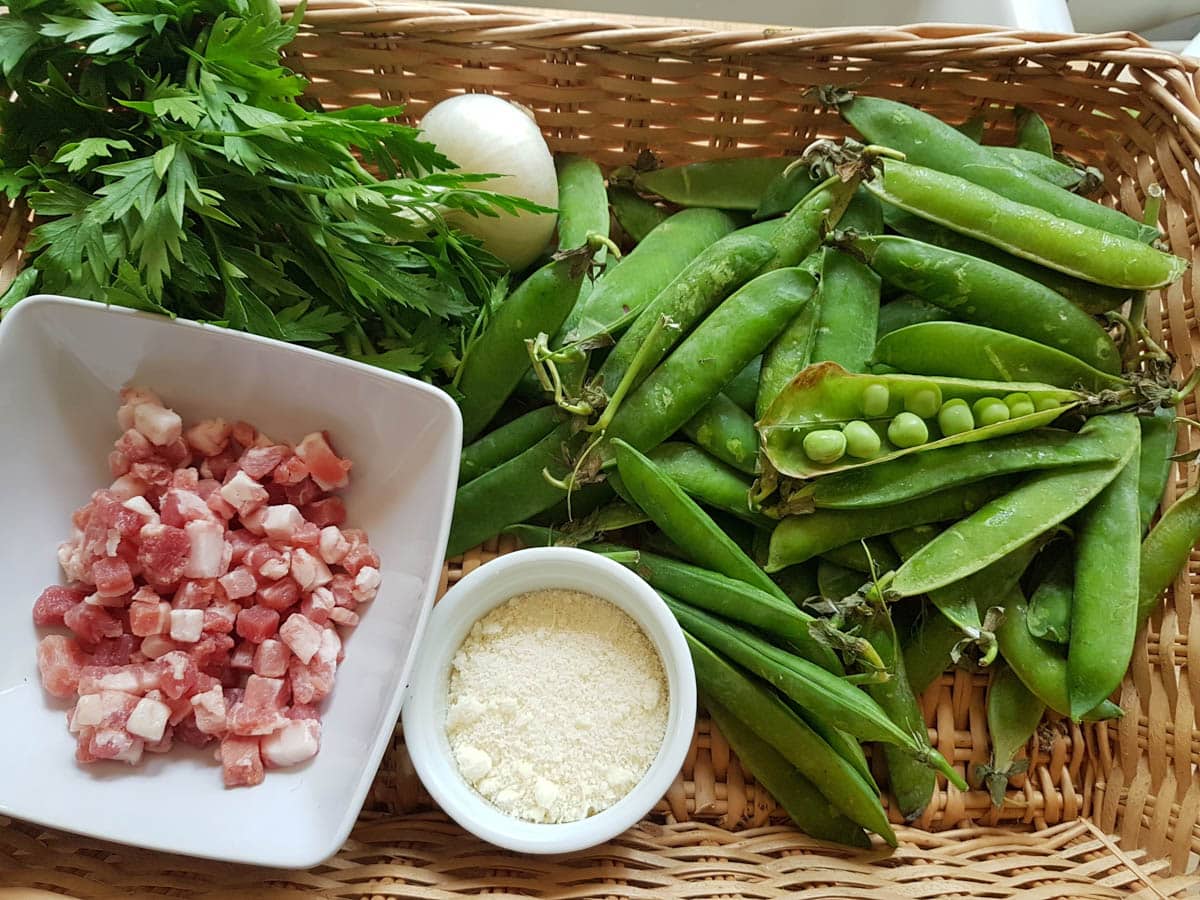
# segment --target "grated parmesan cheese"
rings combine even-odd
[[[566,590],[543,590],[515,596],[477,621],[452,660],[445,728],[459,770],[481,795],[507,814],[530,821],[550,823],[576,821],[605,809],[626,795],[648,770],[664,740],[669,696],[663,664],[650,641],[634,620],[614,604],[589,594]]]

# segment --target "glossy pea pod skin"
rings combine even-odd
[[[1120,373],[1120,352],[1106,331],[1092,318],[1057,293],[1032,280],[990,262],[911,239],[893,236],[862,236],[851,239],[847,245],[887,281],[952,312],[957,318],[1027,338],[1065,352],[1106,373]],[[958,354],[970,352],[970,348],[958,347]]]
[[[554,407],[541,407],[516,418],[463,448],[460,458],[458,484],[463,485],[530,448],[563,422],[563,415]]]
[[[859,541],[855,541],[833,548],[821,554],[822,558],[859,573],[870,574],[873,569],[876,574],[881,574],[898,566],[899,560],[891,546],[884,538],[870,538]]]
[[[870,642],[886,666],[891,677],[887,682],[867,684],[866,690],[902,729],[913,735],[927,734],[922,711],[905,673],[903,655],[895,629],[886,609],[879,608],[862,624],[862,634]],[[885,744],[883,750],[890,785],[900,811],[908,822],[919,818],[931,800],[936,783],[935,773],[908,754]]]
[[[593,287],[556,339],[558,346],[610,333],[653,299],[708,246],[730,233],[736,228],[736,221],[727,213],[710,209],[689,209],[675,213],[655,228]]]
[[[982,380],[1044,383],[1066,388],[1082,388],[1090,391],[1119,390],[1127,386],[1127,382],[1118,376],[1092,367],[1075,356],[1045,344],[1004,331],[964,322],[946,321],[930,321],[895,330],[881,338],[874,348],[874,360],[912,374],[939,375]]]
[[[729,711],[704,695],[701,701],[738,757],[780,804],[801,830],[817,839],[864,849],[871,847],[870,840],[862,829],[833,806],[827,798],[784,757]]]
[[[723,393],[749,415],[753,415],[758,389],[759,377],[763,359],[759,356],[751,360],[725,387]]]
[[[1063,715],[1070,716],[1067,675],[1067,660],[1060,647],[1054,643],[1035,638],[1027,627],[1027,602],[1019,588],[1014,588],[1000,601],[1005,613],[997,634],[1001,654],[1014,672],[1032,693],[1049,708]],[[1122,715],[1121,709],[1110,701],[1104,700],[1082,718],[1087,722],[1118,718]]]
[[[665,595],[663,598],[686,632],[766,681],[826,723],[860,739],[897,745],[938,769],[960,788],[966,783],[938,752],[898,726],[870,696],[838,677],[761,639],[754,634],[731,625]]]
[[[880,509],[858,510],[825,510],[784,518],[772,533],[767,571],[774,572],[805,561],[851,541],[886,534],[917,525],[959,518],[973,511],[1012,486],[1012,479],[1002,477],[935,493],[902,505]]]
[[[1078,223],[987,191],[962,178],[890,159],[883,163],[883,176],[866,184],[883,202],[893,204],[942,225],[1039,264],[1082,279],[1117,288],[1149,290],[1170,284],[1186,270],[1188,262],[1133,239]],[[1090,207],[1108,209],[1086,199],[1077,198]]]
[[[1130,298],[1130,290],[1107,287],[1073,277],[1011,254],[991,245],[952,230],[891,205],[883,204],[885,225],[904,236],[992,262],[1037,282],[1060,294],[1085,312],[1098,316],[1118,308]]]
[[[752,211],[758,208],[768,187],[794,160],[789,157],[746,157],[704,161],[660,168],[635,174],[633,185],[643,193],[654,194],[680,206]]]
[[[1073,191],[1087,184],[1091,179],[1090,173],[1051,157],[1024,148],[992,146],[988,148],[993,156],[1016,169],[1023,171],[1057,187],[1067,190]]]
[[[748,498],[751,482],[740,473],[710,455],[700,448],[686,442],[665,442],[646,454],[666,475],[678,484],[693,498],[703,504],[732,514],[760,528],[774,527],[774,522],[761,514],[751,511]]]
[[[907,676],[914,694],[920,697],[952,664],[952,651],[963,639],[963,632],[934,606],[930,604],[925,606],[914,623],[910,632],[902,636],[903,657]]]
[[[682,427],[684,434],[696,444],[723,462],[747,474],[753,474],[756,466],[758,436],[751,416],[728,396],[727,390],[719,394]]]
[[[481,433],[513,392],[521,378],[531,365],[525,341],[541,332],[552,334],[557,331],[575,305],[591,256],[591,251],[584,249],[563,254],[534,273],[504,301],[467,352],[457,377],[457,387],[463,396],[459,403],[463,421],[463,441],[472,441]]]
[[[1140,629],[1160,605],[1163,592],[1186,566],[1191,552],[1200,540],[1200,488],[1192,487],[1169,507],[1142,543],[1140,553],[1137,625]]]
[[[1135,450],[1121,471],[1084,510],[1075,533],[1076,564],[1074,590],[1071,603],[1071,642],[1068,649],[1068,683],[1071,714],[1077,719],[1117,689],[1130,663],[1136,635],[1139,582],[1140,536],[1138,501],[1138,451],[1140,432],[1134,423]]]
[[[877,318],[876,335],[877,341],[881,341],[890,334],[913,325],[930,322],[952,321],[956,318],[952,313],[911,294],[905,294],[882,305]]]
[[[543,476],[543,469],[550,468],[560,477],[564,476],[563,448],[571,439],[571,424],[565,421],[531,447],[509,460],[484,473],[459,489],[455,499],[453,520],[446,553],[448,557],[460,554],[497,534],[505,527],[520,522],[551,507],[565,496],[563,490],[549,483]]]
[[[1046,707],[1024,684],[1008,666],[997,666],[989,687],[987,702],[988,733],[991,739],[993,752],[990,766],[978,766],[978,775],[996,807],[1002,806],[1009,778],[1025,770],[1027,763],[1015,764],[1016,757],[1036,731]]]
[[[757,220],[769,219],[786,214],[791,210],[821,182],[813,178],[809,168],[797,165],[779,173],[766,187],[753,217]]]
[[[1138,428],[1135,418],[1127,413],[1090,418],[1080,433],[1101,433],[1105,444],[1121,453],[1118,460],[1039,472],[1026,478],[1014,489],[988,502],[925,545],[898,570],[888,589],[900,597],[927,593],[970,575],[1048,531],[1084,507],[1114,479],[1137,450]]]
[[[1055,556],[1029,599],[1027,624],[1033,636],[1060,644],[1069,643],[1071,612],[1074,589],[1074,558],[1073,549],[1068,541],[1061,541],[1062,546],[1051,545]]]
[[[803,271],[793,268],[772,271],[758,276],[726,299],[626,398],[605,433],[611,438],[620,438],[645,451],[667,439],[709,403],[734,376],[765,349],[775,335],[814,297],[815,281]]]
[[[630,188],[618,184],[608,187],[608,201],[614,218],[622,230],[634,244],[640,243],[651,231],[669,217],[670,213],[665,209],[644,198]]]
[[[808,724],[761,682],[720,656],[690,635],[685,635],[693,659],[698,690],[728,710],[736,710],[739,719],[783,756],[805,777],[811,781],[831,804],[854,822],[880,835],[892,846],[896,846],[896,838],[873,787],[865,782],[853,766],[836,753]]]
[[[559,250],[567,250],[582,246],[592,234],[609,236],[610,221],[603,173],[594,161],[574,154],[559,154],[555,159],[559,190],[557,231]],[[605,250],[601,249],[595,254],[595,262],[602,264],[605,260]]]
[[[826,231],[837,225],[854,195],[856,185],[834,177],[817,186],[782,219],[771,238],[777,253],[770,266],[776,268],[798,265],[817,250]],[[819,320],[819,312],[816,304],[799,312],[774,339],[763,355],[755,414],[760,417],[791,378],[810,362]]]
[[[679,598],[690,605],[762,630],[787,642],[803,657],[835,674],[842,674],[843,668],[835,653],[828,646],[812,636],[810,629],[816,620],[790,601],[736,579],[674,559],[641,551],[636,562],[626,564],[655,589]]]
[[[1172,470],[1176,441],[1176,414],[1174,408],[1158,408],[1151,415],[1139,417],[1141,433],[1138,498],[1141,533],[1145,534],[1161,502]]]
[[[899,150],[913,163],[966,179],[1012,201],[1028,205],[1063,218],[1136,241],[1149,242],[1159,237],[1157,230],[1119,212],[1047,184],[1041,179],[999,161],[990,151],[935,117],[899,102],[860,95],[839,106],[841,115],[873,144],[880,144]]]
[[[817,304],[818,324],[811,353],[811,361],[833,361],[852,372],[864,372],[874,348],[876,324],[879,316],[881,283],[879,277],[858,259],[837,250],[827,249],[823,257]],[[882,214],[879,202],[864,190],[854,196],[838,224],[841,229],[851,229],[860,234],[878,234],[883,230]]]
[[[875,465],[850,469],[817,479],[800,493],[820,509],[862,509],[888,507],[939,491],[968,484],[998,475],[1115,461],[1121,453],[1091,433],[1078,434],[1058,429],[1036,429],[972,444],[961,444],[901,457]]]
[[[702,566],[756,587],[783,600],[787,600],[786,595],[686,493],[653,462],[624,441],[614,440],[613,445],[621,481],[632,499],[674,543],[684,548],[690,557]]]
[[[647,375],[695,325],[728,296],[753,278],[774,256],[772,244],[760,238],[734,233],[713,243],[692,260],[685,269],[648,303],[611,350],[598,372],[596,380],[611,392],[621,380],[636,355],[652,340],[653,350],[644,370]],[[660,319],[666,315],[672,325],[653,334]]]
[[[1034,153],[1045,158],[1052,158],[1054,153],[1053,140],[1048,126],[1043,118],[1035,111],[1027,108],[1017,107],[1015,111],[1017,120],[1016,139],[1016,147],[1026,152]]]

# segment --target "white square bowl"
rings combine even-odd
[[[0,554],[6,627],[0,630],[0,721],[9,737],[0,743],[0,812],[55,828],[154,849],[216,859],[281,867],[310,867],[333,855],[350,832],[396,724],[414,655],[437,589],[451,516],[461,442],[461,417],[449,396],[421,382],[303,348],[228,330],[65,298],[44,296],[23,300],[0,324],[0,431],[6,446],[0,472],[0,506],[5,518]],[[32,604],[44,586],[62,581],[54,550],[71,533],[70,513],[111,480],[105,460],[119,432],[115,420],[119,390],[128,383],[151,387],[188,422],[215,416],[249,421],[271,436],[295,442],[312,430],[327,429],[339,453],[354,462],[346,498],[349,524],[366,529],[382,560],[383,586],[348,639],[333,693],[324,703],[322,750],[313,761],[291,770],[269,771],[263,785],[227,790],[209,749],[148,756],[137,768],[114,762],[78,765],[64,715],[70,704],[50,697],[41,687],[34,651],[40,635],[31,618]]]

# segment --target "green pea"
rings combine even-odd
[[[845,454],[847,446],[847,440],[843,432],[832,429],[820,429],[808,433],[803,440],[803,448],[805,452],[814,462],[823,463],[832,463],[837,461]]]
[[[930,383],[917,388],[906,396],[904,402],[905,410],[923,419],[936,416],[942,403],[941,389],[935,384]]]
[[[863,414],[868,417],[877,417],[886,415],[890,402],[890,391],[886,384],[878,383],[867,386],[862,392],[862,406]]]
[[[1003,400],[991,396],[977,399],[973,405],[974,418],[979,426],[987,426],[1008,420],[1011,416],[1009,409]]]
[[[1034,402],[1027,393],[1019,392],[1007,395],[1004,399],[1012,418],[1017,418],[1035,413],[1036,408]]]
[[[877,432],[867,422],[856,420],[846,424],[843,431],[847,454],[852,457],[860,459],[871,459],[879,455],[881,448],[881,441]]]
[[[893,418],[888,427],[887,435],[890,442],[901,448],[907,448],[924,444],[928,439],[928,429],[924,421],[918,416],[910,412],[902,412]]]
[[[1040,411],[1057,408],[1061,405],[1061,401],[1054,397],[1046,396],[1040,396],[1034,400],[1034,404],[1037,411]]]
[[[957,398],[946,402],[939,411],[937,415],[938,425],[944,436],[949,436],[970,431],[975,427],[975,421],[970,407],[965,400]]]

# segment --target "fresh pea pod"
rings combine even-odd
[[[803,605],[810,599],[819,595],[818,572],[818,560],[814,560],[807,564],[795,565],[770,575],[773,580],[793,603],[799,606]]]
[[[1070,621],[1071,641],[1068,651],[1068,691],[1072,717],[1078,718],[1118,688],[1132,657],[1136,634],[1139,587],[1140,537],[1138,502],[1138,447],[1141,432],[1133,419],[1134,452],[1121,471],[1084,510],[1075,534],[1076,562]]]
[[[686,635],[695,668],[698,690],[724,708],[737,711],[739,719],[789,761],[799,773],[811,781],[832,805],[853,821],[878,834],[891,846],[896,846],[896,838],[873,788],[799,716],[760,681],[752,677],[691,636]]]
[[[1052,137],[1048,126],[1043,118],[1033,110],[1018,106],[1015,111],[1017,121],[1016,136],[1016,146],[1025,151],[1038,154],[1046,158],[1052,158],[1054,153]]]
[[[1019,588],[1013,588],[1008,596],[1000,600],[1005,615],[997,631],[1001,654],[1017,676],[1036,697],[1049,708],[1063,715],[1070,715],[1067,675],[1067,661],[1061,647],[1053,643],[1035,638],[1029,631],[1027,624],[1027,603]],[[1097,721],[1118,718],[1123,715],[1121,709],[1109,700],[1104,700],[1082,717],[1084,721]]]
[[[789,508],[799,510],[808,504],[815,508],[842,509],[880,508],[899,504],[942,490],[967,484],[997,475],[1116,461],[1121,453],[1093,432],[1073,433],[1057,429],[1036,429],[1028,432],[999,437],[979,444],[961,444],[901,457],[876,465],[850,469],[817,479],[788,498]]]
[[[907,237],[995,263],[1039,283],[1064,296],[1072,303],[1089,314],[1098,315],[1117,309],[1130,297],[1130,291],[1098,285],[1042,266],[922,218],[897,207],[885,204],[883,210],[885,224],[891,229]]]
[[[1085,169],[1069,164],[1051,156],[1047,156],[1025,148],[992,146],[988,148],[992,156],[1012,167],[1023,171],[1057,187],[1070,191],[1085,191],[1094,185],[1095,175]]]
[[[682,272],[703,250],[735,229],[736,221],[727,213],[711,209],[680,210],[650,232],[645,238],[593,287],[557,340],[556,345],[570,344],[613,333],[619,323],[628,322]]]
[[[1138,498],[1141,533],[1145,534],[1162,500],[1171,472],[1176,442],[1176,415],[1173,408],[1157,408],[1152,415],[1140,417],[1141,439]]]
[[[927,604],[914,623],[913,630],[903,639],[903,655],[907,676],[914,694],[921,695],[953,664],[954,649],[962,642],[964,636],[960,628],[949,620],[933,604]]]
[[[761,678],[830,725],[861,739],[897,745],[947,776],[950,782],[961,789],[965,783],[960,775],[938,752],[916,736],[908,733],[890,719],[885,711],[870,697],[843,679],[746,631],[664,595],[664,600],[687,633]]]
[[[455,498],[453,519],[446,554],[451,557],[460,554],[497,534],[505,527],[520,522],[550,507],[563,498],[564,490],[549,483],[543,476],[543,469],[551,468],[561,477],[565,475],[563,448],[571,439],[572,425],[565,421],[527,450],[484,473],[459,489]]]
[[[1017,756],[1035,732],[1045,711],[1045,705],[1032,693],[1008,666],[998,666],[994,672],[989,688],[987,702],[988,733],[992,744],[992,759],[989,765],[978,767],[977,773],[989,793],[994,806],[1002,807],[1009,778],[1028,769],[1028,760],[1016,761]]]
[[[834,603],[838,603],[855,594],[864,587],[865,581],[863,574],[823,559],[818,559],[818,586],[821,597]]]
[[[635,174],[633,184],[639,191],[659,196],[680,206],[752,211],[758,208],[769,185],[794,161],[791,157],[746,157],[705,161],[660,168]]]
[[[829,671],[841,674],[843,669],[836,655],[827,644],[815,637],[811,630],[816,620],[790,601],[736,579],[677,560],[647,552],[640,552],[635,562],[626,564],[655,589],[679,598],[688,604],[759,629],[791,644],[801,656]]]
[[[718,304],[748,281],[772,259],[775,251],[769,242],[755,237],[734,233],[712,244],[703,251],[644,308],[610,352],[599,370],[596,380],[611,392],[621,380],[636,356],[644,360],[647,373],[704,317]],[[671,320],[668,328],[655,327],[664,316]]]
[[[1120,353],[1110,336],[1096,320],[1047,287],[995,264],[946,249],[899,236],[846,236],[840,244],[861,257],[884,279],[952,312],[957,318],[1018,335],[1067,353],[1102,371],[1114,374],[1120,372]]]
[[[939,535],[913,555],[896,573],[888,588],[894,595],[902,597],[923,594],[961,579],[981,569],[1051,529],[1084,507],[1114,479],[1137,450],[1138,432],[1135,416],[1123,413],[1096,417],[1086,422],[1083,432],[1102,434],[1105,444],[1121,452],[1118,460],[1039,472],[1027,478],[1015,489],[990,501]]]
[[[1060,644],[1067,644],[1069,640],[1072,599],[1074,591],[1074,557],[1071,542],[1063,541],[1054,544],[1054,557],[1029,599],[1027,624],[1033,636]]]
[[[834,361],[852,373],[864,371],[875,344],[875,327],[880,309],[880,278],[857,258],[835,250],[827,250],[824,254],[817,301],[818,324],[813,341],[811,361]],[[839,226],[859,234],[878,234],[883,228],[881,208],[878,201],[864,191],[855,195],[842,217]]]
[[[732,578],[743,581],[786,601],[786,595],[704,512],[685,492],[654,463],[623,440],[613,440],[613,446],[622,483],[637,505],[644,510],[661,530],[701,565]]]
[[[1003,331],[963,322],[931,321],[902,328],[882,337],[875,347],[874,360],[911,374],[951,376],[961,378],[1000,381],[1039,382],[1066,388],[1082,388],[1090,391],[1119,390],[1129,386],[1123,378],[1096,369],[1074,356],[1050,346]]]
[[[751,360],[725,387],[723,393],[739,407],[749,415],[753,415],[758,389],[759,377],[762,364],[762,357],[758,356]],[[753,444],[757,445],[757,435]]]
[[[559,250],[567,250],[582,246],[592,234],[609,236],[610,221],[603,173],[594,161],[574,154],[558,154],[555,159],[558,182],[558,212],[557,229]],[[605,256],[605,249],[596,252],[595,262],[603,264]]]
[[[882,305],[877,318],[877,340],[882,341],[884,337],[898,330],[914,325],[928,322],[953,321],[955,317],[952,313],[911,294],[905,294]]]
[[[838,223],[855,194],[856,184],[834,177],[816,187],[784,217],[771,239],[778,252],[771,265],[775,268],[797,265],[817,250],[824,234]],[[792,377],[810,362],[819,320],[819,312],[815,304],[798,312],[791,322],[775,337],[763,357],[755,414],[761,416]]]
[[[809,168],[801,165],[794,165],[781,172],[767,185],[754,216],[756,220],[769,219],[789,212],[816,187],[819,181],[813,177]]]
[[[1159,237],[1157,230],[1117,211],[1053,186],[1034,176],[1001,162],[990,151],[935,117],[899,102],[859,95],[838,106],[842,116],[872,143],[900,150],[913,163],[966,179],[1011,201],[1031,206],[1065,219],[1136,241],[1149,242]]]
[[[1139,630],[1159,606],[1163,592],[1187,565],[1190,554],[1200,540],[1200,488],[1192,487],[1169,507],[1142,543],[1139,570],[1139,593],[1137,625]]]
[[[719,394],[695,416],[683,425],[682,430],[692,441],[718,459],[748,474],[753,474],[756,466],[758,436],[751,416],[740,407],[724,392]]]
[[[736,471],[699,448],[684,442],[666,442],[651,450],[647,455],[666,475],[678,484],[693,498],[704,505],[728,512],[759,527],[766,528],[774,527],[773,521],[762,515],[751,511],[749,504],[749,490],[752,483]]]
[[[868,537],[886,534],[916,525],[959,518],[970,513],[1012,486],[1012,479],[1002,477],[936,493],[896,507],[866,510],[822,510],[804,515],[791,516],[782,520],[772,533],[767,571],[774,572],[805,561],[841,545]]]
[[[882,200],[1015,255],[1078,278],[1113,287],[1148,291],[1174,282],[1188,267],[1187,261],[1135,240],[1059,217],[1034,206],[1012,201],[959,177],[897,160],[884,160],[882,176],[864,184]],[[1083,198],[1076,198],[1091,208],[1108,209]]]
[[[619,437],[646,451],[672,435],[716,396],[730,379],[746,366],[812,298],[816,285],[812,278],[798,269],[780,269],[760,275],[730,296],[696,328],[647,379],[626,398],[606,431],[611,438]]]
[[[540,407],[513,420],[463,448],[460,458],[458,484],[463,485],[530,448],[553,430],[564,420],[557,407]]]
[[[879,574],[892,570],[899,564],[899,560],[889,543],[881,538],[873,538],[857,541],[833,548],[823,553],[822,558],[859,573],[869,575],[873,572]]]
[[[542,332],[551,334],[557,331],[575,305],[585,273],[590,263],[592,250],[584,247],[561,254],[533,274],[510,295],[492,316],[486,327],[468,349],[457,376],[456,385],[462,396],[459,403],[463,421],[463,440],[472,441],[480,434],[512,393],[524,373],[531,365],[525,341]]]
[[[816,839],[866,849],[872,844],[863,829],[838,810],[809,780],[799,773],[794,765],[729,711],[705,695],[701,701],[741,762],[780,804],[798,828]]]
[[[622,185],[613,185],[608,188],[608,200],[616,222],[634,244],[640,243],[650,232],[668,218],[670,214],[667,210],[640,196],[636,191]]]
[[[810,366],[794,378],[758,423],[763,454],[777,473],[790,478],[808,478],[861,466],[876,465],[909,454],[995,438],[1047,425],[1082,399],[1082,394],[1044,384],[1017,382],[1013,383],[890,374],[882,375],[852,374],[831,362]],[[865,421],[884,432],[889,422],[905,410],[917,396],[936,391],[944,402],[958,399],[970,404],[984,398],[1001,398],[1015,392],[1027,393],[1041,408],[1030,414],[944,436],[933,432],[925,443],[908,447],[888,448],[870,460],[844,456],[831,463],[821,463],[810,458],[804,447],[804,438],[812,431],[840,428],[853,421]]]
[[[877,603],[862,623],[862,635],[872,644],[890,675],[888,681],[866,684],[867,692],[902,730],[914,736],[927,735],[923,714],[905,673],[903,656],[895,629],[885,607]],[[936,782],[935,772],[893,745],[884,745],[883,750],[889,781],[899,809],[908,822],[921,816],[931,799]]]

